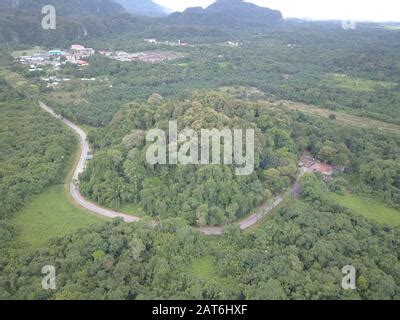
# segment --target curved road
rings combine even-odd
[[[122,218],[126,222],[136,222],[140,220],[139,218],[110,210],[99,206],[93,203],[86,200],[81,194],[78,187],[77,182],[80,174],[85,170],[87,158],[90,149],[86,133],[76,125],[70,121],[59,116],[49,107],[43,103],[39,102],[41,108],[55,117],[61,120],[70,128],[79,135],[80,139],[81,148],[81,152],[79,160],[74,172],[72,181],[70,184],[70,193],[75,202],[84,208],[96,214],[98,214],[108,218]]]
[[[90,149],[86,133],[78,126],[72,122],[56,114],[53,109],[49,107],[44,103],[39,101],[39,104],[42,109],[54,117],[60,120],[71,129],[80,137],[81,153],[79,161],[74,172],[72,181],[70,184],[70,193],[75,202],[82,207],[93,213],[109,218],[121,218],[127,223],[137,222],[141,220],[140,218],[111,210],[106,208],[101,207],[85,199],[81,194],[79,190],[78,181],[79,175],[85,170],[87,159]],[[282,196],[278,196],[272,201],[266,203],[259,207],[256,212],[242,220],[237,222],[242,230],[248,229],[262,219],[275,208],[281,204],[284,200]],[[203,228],[195,228],[205,235],[221,235],[224,227],[205,227]]]

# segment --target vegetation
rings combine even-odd
[[[137,203],[146,213],[159,218],[182,216],[192,225],[219,225],[234,221],[247,214],[259,204],[288,188],[297,176],[297,151],[290,136],[290,119],[282,112],[266,108],[260,103],[254,103],[235,100],[218,93],[200,93],[194,95],[191,101],[182,102],[172,101],[160,101],[154,104],[150,98],[148,103],[140,104],[130,103],[116,115],[109,126],[91,135],[90,139],[97,152],[94,159],[80,178],[81,191],[89,198],[101,204],[118,209],[125,203]],[[146,131],[153,128],[160,128],[168,132],[168,121],[176,119],[180,131],[185,128],[190,128],[200,133],[200,128],[244,128],[256,128],[255,159],[254,173],[249,176],[237,176],[234,165],[213,165],[207,166],[185,165],[170,166],[166,165],[150,165],[146,160],[146,152],[151,143],[145,143]]]
[[[46,32],[40,29],[40,7],[45,1],[6,1],[0,6],[0,87],[0,299],[396,299],[400,299],[400,165],[400,63],[400,43],[396,29],[361,23],[356,30],[345,31],[336,23],[281,21],[277,13],[237,1],[219,1],[208,10],[192,9],[181,15],[155,19],[133,17],[123,12],[121,7],[110,0],[70,1],[54,0],[60,6],[57,30]],[[170,120],[178,122],[179,129],[238,128],[255,130],[255,169],[250,176],[236,176],[234,165],[188,166],[149,165],[144,156],[151,144],[144,139],[149,129],[159,128],[167,132]],[[22,54],[33,46],[68,48],[74,41],[101,50],[136,52],[156,49],[142,39],[158,37],[157,50],[171,50],[171,42],[187,41],[190,45],[174,47],[174,51],[184,53],[184,59],[159,63],[121,62],[98,55],[89,58],[90,66],[82,68],[69,64],[56,72],[47,66],[36,73],[14,62],[10,53]],[[64,117],[83,125],[88,134],[94,157],[80,177],[80,190],[89,199],[101,205],[144,217],[150,215],[157,224],[103,221],[81,211],[66,198],[63,184],[70,157],[77,145],[74,136],[56,120],[40,110],[29,97],[43,99]],[[259,205],[277,195],[289,193],[299,174],[298,161],[305,152],[336,169],[332,177],[310,174],[302,175],[298,194],[285,200],[268,218],[245,232],[232,223],[245,216]],[[57,290],[43,291],[41,267],[54,264],[57,272]],[[341,268],[351,264],[357,269],[357,290],[343,290]],[[205,237],[192,226],[225,225],[221,237]],[[72,79],[50,89],[41,78],[53,75]],[[260,14],[274,16],[275,23],[260,23]],[[226,15],[210,11],[225,5]],[[245,6],[247,14],[237,15],[237,6]],[[97,78],[93,81],[82,81],[81,78]]]
[[[338,126],[334,123],[296,112],[289,115],[268,103],[238,100],[221,93],[195,93],[190,101],[182,102],[162,100],[157,103],[128,104],[116,115],[110,125],[90,135],[91,142],[97,151],[95,157],[81,177],[81,190],[86,196],[99,203],[117,209],[126,204],[133,203],[141,207],[146,213],[158,218],[183,217],[191,224],[206,225],[224,224],[237,220],[252,211],[256,206],[287,189],[296,180],[298,156],[307,150],[323,161],[334,165],[354,180],[353,191],[374,195],[390,206],[396,207],[400,206],[398,183],[398,159],[400,152],[399,140],[389,135],[374,133],[365,129]],[[168,132],[168,120],[177,120],[180,130],[184,128],[196,128],[251,127],[256,129],[256,160],[254,173],[248,177],[237,177],[232,166],[188,166],[148,165],[145,155],[149,144],[144,141],[146,131],[152,128],[161,128]],[[338,178],[330,185],[334,191],[352,187]]]
[[[287,205],[255,234],[245,235],[234,226],[226,229],[222,237],[209,241],[176,219],[165,221],[154,229],[143,224],[128,225],[117,221],[83,231],[51,242],[50,247],[23,257],[24,264],[8,275],[0,278],[0,283],[3,289],[3,297],[26,299],[233,299],[399,299],[400,289],[399,269],[399,229],[384,228],[353,214],[325,199],[326,189],[317,177],[311,176],[302,182],[306,198]],[[57,291],[43,291],[40,286],[41,280],[40,267],[52,263],[58,269]],[[349,263],[357,268],[357,290],[342,290],[340,283],[343,276],[340,269]]]
[[[177,25],[173,30],[168,24],[161,31],[156,23],[143,34],[135,30],[135,36],[122,34],[118,39],[92,40],[84,42],[98,49],[107,50],[111,49],[132,52],[156,48],[144,42],[144,37],[157,37],[161,41],[189,41],[191,45],[186,47],[177,47],[176,50],[186,53],[186,57],[178,62],[170,61],[157,64],[149,64],[137,62],[130,63],[120,62],[99,56],[92,57],[90,67],[82,70],[75,68],[64,70],[64,74],[78,78],[85,77],[107,78],[110,82],[100,82],[93,84],[88,88],[80,82],[70,82],[64,89],[78,96],[84,95],[87,103],[70,105],[62,101],[52,100],[56,108],[72,119],[98,126],[105,126],[123,105],[134,100],[145,102],[152,93],[157,92],[166,97],[180,99],[189,96],[194,89],[205,88],[215,89],[224,86],[244,86],[255,87],[267,96],[315,105],[333,111],[346,111],[365,118],[371,118],[400,125],[399,100],[400,66],[392,61],[399,61],[397,33],[368,25],[360,25],[355,33],[344,31],[334,24],[297,24],[293,22],[287,22],[283,25],[261,29],[257,32],[241,28],[230,33],[206,31],[199,27],[187,34],[188,30]],[[238,40],[238,47],[231,47],[224,42]],[[156,49],[170,49],[169,45],[159,44]]]
[[[384,206],[380,203],[371,199],[365,197],[361,197],[356,195],[342,195],[334,194],[332,197],[336,202],[345,207],[351,209],[355,213],[376,221],[382,224],[386,224],[394,227],[400,225],[400,211],[390,208]]]
[[[0,219],[4,219],[21,208],[32,195],[40,194],[50,185],[62,182],[65,174],[66,164],[76,145],[76,141],[70,132],[65,128],[60,126],[58,122],[42,112],[31,102],[19,97],[17,93],[9,88],[3,80],[0,84],[1,88],[0,107],[1,111],[0,124],[0,142],[2,151],[0,157]]]
[[[89,214],[85,214],[82,210],[77,208],[68,200],[64,189],[64,185],[57,185],[49,188],[39,195],[35,197],[9,221],[15,228],[16,233],[15,246],[25,249],[31,247],[39,248],[45,246],[50,239],[67,235],[77,231],[78,229],[87,227],[103,222],[99,218]]]

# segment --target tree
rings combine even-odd
[[[258,300],[284,300],[287,298],[285,293],[279,281],[274,279],[270,279],[266,282],[259,283],[258,287],[252,292],[250,294],[249,299]]]

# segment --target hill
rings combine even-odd
[[[48,4],[47,0],[6,0],[0,4],[1,11],[0,14],[0,43],[7,43],[11,45],[38,45],[48,47],[64,47],[69,45],[74,41],[82,41],[94,38],[111,36],[134,30],[137,32],[144,30],[144,22],[138,17],[133,17],[125,11],[123,7],[112,0],[55,0],[50,3],[55,6],[57,14],[57,23],[56,30],[42,30],[41,20],[45,16],[41,13],[42,7]]]
[[[77,15],[84,15],[107,16],[125,12],[122,6],[112,0],[87,0],[83,1],[79,0],[52,0],[51,3],[56,9],[58,15],[62,16]],[[49,4],[49,0],[2,0],[0,7],[5,9],[18,11],[21,14],[31,14],[36,15],[41,13],[41,10],[44,6]]]
[[[283,20],[282,15],[280,11],[272,10],[268,8],[260,7],[254,4],[245,2],[242,0],[218,0],[205,9],[199,7],[189,8],[181,13],[174,13],[169,16],[169,21],[172,22],[184,24],[204,24],[216,26],[232,26],[255,25],[275,24]]]
[[[157,17],[166,16],[168,13],[168,9],[161,6],[157,4],[150,0],[114,0],[119,4],[128,12],[134,15],[146,16],[151,17]]]

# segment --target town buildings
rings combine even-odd
[[[92,48],[85,48],[84,46],[75,44],[71,46],[70,50],[66,51],[61,50],[57,49],[50,50],[46,52],[36,53],[32,55],[28,56],[21,56],[16,58],[19,62],[25,65],[30,65],[30,72],[37,71],[43,71],[42,66],[52,66],[54,70],[59,70],[61,66],[67,63],[75,64],[81,66],[88,66],[89,64],[87,58],[95,54],[95,50]]]

